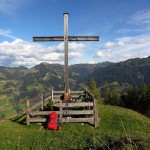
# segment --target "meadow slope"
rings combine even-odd
[[[0,149],[5,150],[38,150],[69,149],[117,149],[115,150],[122,149],[139,149],[143,150],[149,149],[150,145],[150,119],[136,112],[131,110],[118,107],[110,106],[105,106],[103,105],[99,107],[100,124],[98,128],[94,128],[88,124],[74,123],[62,124],[62,130],[58,131],[54,131],[46,130],[40,125],[34,124],[29,125],[31,126],[27,126],[19,123],[22,121],[20,120],[16,122],[9,120],[4,121],[0,122]]]

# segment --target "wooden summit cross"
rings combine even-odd
[[[69,93],[69,87],[68,72],[68,41],[99,41],[99,36],[68,36],[68,15],[69,15],[68,13],[64,13],[64,36],[59,36],[43,37],[33,37],[33,41],[35,42],[39,42],[54,41],[64,41],[64,49],[65,53],[64,54],[65,58],[64,73],[64,91],[65,91],[64,95],[68,95]]]

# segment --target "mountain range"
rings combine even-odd
[[[123,62],[116,63],[106,62],[94,64],[78,64],[69,66],[69,81],[70,89],[77,90],[81,89],[81,85],[84,84],[84,85],[88,85],[90,80],[94,79],[96,81],[97,87],[100,87],[106,84],[112,83],[113,82],[117,82],[120,84],[125,84],[127,83],[136,87],[138,87],[145,83],[150,83],[150,57],[146,57],[148,58],[140,58],[130,59]],[[55,64],[41,63],[41,64],[34,66],[36,67],[29,68],[22,66],[13,68],[9,67],[0,66],[0,93],[6,92],[7,94],[8,87],[10,91],[11,86],[19,92],[26,91],[31,92],[32,87],[33,88],[37,89],[37,86],[41,85],[40,87],[45,89],[46,90],[50,88],[54,88],[56,90],[63,90],[64,83],[63,78],[63,74],[64,66],[59,64]]]

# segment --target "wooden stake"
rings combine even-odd
[[[41,109],[44,110],[44,94],[42,92],[41,97],[41,101],[42,105]]]
[[[59,116],[59,119],[62,124],[62,116],[63,118],[62,113],[63,109],[62,108],[62,101],[60,101],[60,106],[59,111],[61,112]]]
[[[53,102],[53,88],[51,91],[51,99]]]
[[[94,109],[93,107],[94,113],[94,124],[95,128],[98,127],[98,113],[97,100],[94,99],[94,107],[93,105]]]
[[[30,123],[28,120],[30,118],[29,115],[29,104],[30,106],[29,101],[27,98],[26,103],[26,117],[27,115],[26,122],[28,126]]]

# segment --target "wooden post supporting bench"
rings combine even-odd
[[[51,100],[53,100],[53,88],[51,91]]]
[[[94,102],[93,106],[94,105],[93,109],[94,113],[94,123],[95,127],[98,127],[98,118],[99,120],[98,115],[98,111],[97,100],[94,99],[94,100],[93,104]]]
[[[63,109],[62,108],[62,101],[60,101],[61,104],[59,108],[59,110],[61,113]],[[61,114],[60,112],[59,117],[60,122],[62,122],[62,112]]]
[[[44,110],[44,94],[42,92],[41,97],[41,104],[42,102],[41,110]]]
[[[27,115],[26,122],[28,126],[30,123],[29,121],[28,121],[30,117],[29,116],[29,104],[30,106],[29,101],[27,98],[26,103],[26,117]]]

